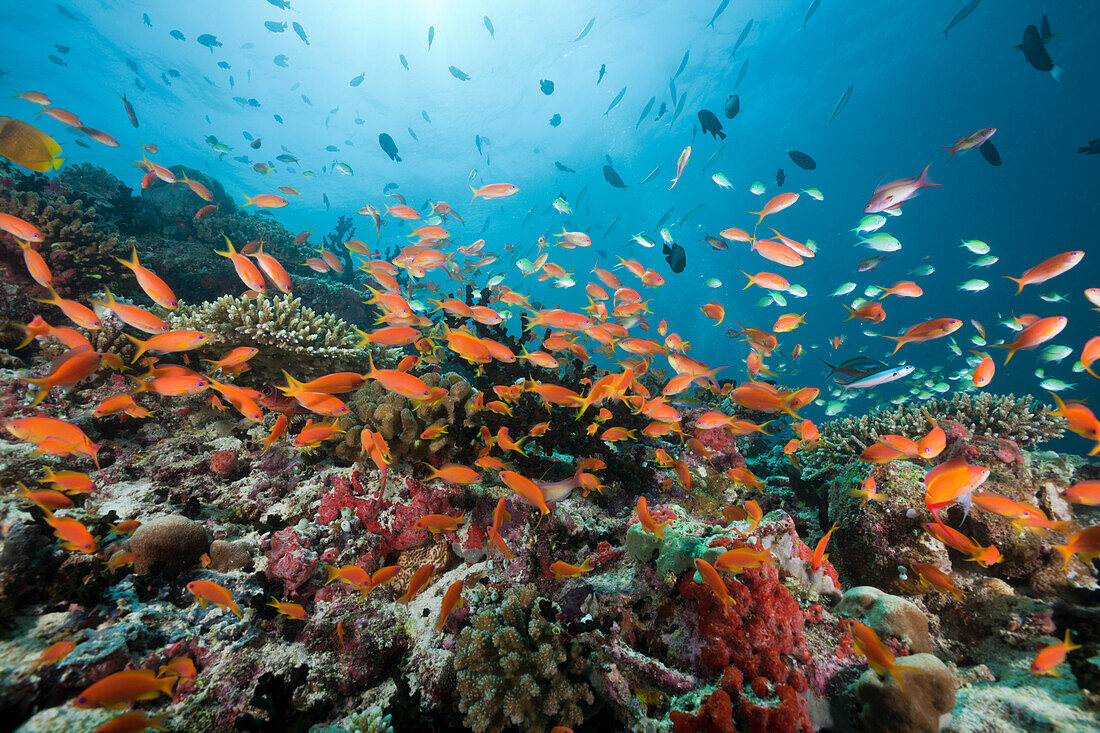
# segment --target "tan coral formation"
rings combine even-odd
[[[350,423],[343,444],[337,450],[337,455],[350,460],[370,460],[361,455],[361,429],[366,428],[380,433],[389,445],[394,459],[414,462],[451,447],[454,438],[447,432],[431,440],[419,438],[425,429],[432,426],[474,426],[473,413],[468,404],[476,395],[476,390],[457,373],[450,372],[445,374],[427,373],[419,377],[431,388],[442,386],[449,391],[437,404],[417,404],[397,394],[386,391],[378,382],[370,382],[359,389],[348,403],[351,408]]]
[[[50,253],[63,251],[72,259],[62,262],[65,269],[72,269],[77,279],[116,282],[124,276],[125,270],[114,258],[128,257],[135,240],[121,238],[117,231],[101,222],[95,206],[87,206],[80,197],[70,201],[64,196],[50,197],[30,191],[21,191],[0,187],[0,211],[21,218],[36,226],[43,236],[43,242],[35,247],[52,266],[58,267]]]
[[[508,590],[499,604],[489,603],[474,615],[458,637],[455,648],[456,687],[465,725],[477,733],[498,733],[514,725],[531,733],[544,733],[556,725],[575,727],[583,722],[582,705],[594,702],[592,690],[582,676],[586,665],[579,645],[569,645],[563,629],[550,618],[556,617],[556,605],[545,599],[539,599],[533,585],[519,585]]]
[[[927,433],[931,426],[924,411],[937,421],[951,420],[960,423],[976,436],[988,436],[1012,440],[1022,448],[1062,437],[1066,422],[1061,418],[1050,414],[1043,405],[1030,396],[1017,398],[1013,395],[958,392],[949,399],[937,399],[824,423],[820,427],[821,435],[816,446],[802,453],[803,476],[808,480],[813,480],[843,467],[882,435],[895,434],[918,438]]]
[[[229,349],[241,346],[254,346],[260,351],[250,363],[255,375],[269,379],[276,379],[284,368],[298,376],[309,378],[327,372],[362,368],[367,360],[367,351],[356,348],[358,339],[352,326],[332,314],[321,314],[302,304],[299,298],[283,294],[273,297],[254,298],[226,295],[214,301],[197,304],[183,304],[166,319],[170,329],[192,329],[204,331],[211,336],[203,355],[212,354],[214,359]]]

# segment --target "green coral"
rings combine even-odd
[[[513,724],[531,733],[541,733],[557,725],[576,727],[584,720],[580,704],[591,704],[595,699],[589,686],[580,676],[587,667],[580,646],[571,644],[560,626],[553,621],[559,610],[551,601],[538,598],[534,586],[522,585],[511,588],[499,604],[492,603],[478,612],[460,634],[455,647],[455,662],[460,710],[465,714],[464,724],[477,733],[499,733]]]
[[[381,707],[374,707],[362,712],[352,715],[349,722],[349,733],[393,733],[392,719],[390,714],[384,712]]]
[[[1059,438],[1064,432],[1065,420],[1050,414],[1046,407],[1030,396],[999,395],[960,392],[947,399],[937,399],[916,405],[903,405],[895,408],[829,422],[820,426],[821,436],[816,446],[801,454],[804,480],[816,480],[831,477],[882,435],[896,434],[918,439],[932,429],[924,411],[938,422],[948,420],[959,422],[973,434],[1012,440],[1021,446],[1029,446]]]
[[[331,314],[320,314],[289,295],[264,298],[235,297],[227,295],[214,301],[193,305],[183,305],[167,318],[170,329],[199,329],[211,336],[203,355],[215,359],[229,349],[240,346],[254,346],[260,351],[250,362],[254,374],[262,379],[276,379],[283,369],[290,369],[297,376],[307,378],[323,373],[366,366],[367,352],[356,347],[358,339],[351,325]]]

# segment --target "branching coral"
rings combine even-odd
[[[558,612],[556,604],[538,598],[534,586],[520,585],[509,590],[499,604],[491,604],[481,609],[459,635],[454,652],[460,710],[465,714],[464,723],[476,733],[497,733],[512,725],[520,726],[523,730],[539,733],[556,725],[577,726],[584,720],[580,704],[592,704],[594,697],[588,684],[578,677],[586,667],[579,645],[572,645],[555,620]]]
[[[990,436],[1011,440],[1021,446],[1033,445],[1061,437],[1065,424],[1063,419],[1049,414],[1045,407],[1029,396],[1018,398],[1012,395],[975,394],[960,392],[947,399],[930,401],[916,405],[907,405],[826,423],[820,426],[821,436],[816,446],[802,453],[803,477],[810,481],[838,471],[881,435],[897,434],[918,439],[932,427],[922,410],[937,421],[952,420],[960,423],[974,435]]]
[[[457,374],[452,372],[441,375],[430,373],[420,376],[430,389],[440,386],[448,389],[448,394],[437,403],[417,405],[398,394],[386,391],[379,382],[372,382],[359,389],[349,402],[356,424],[346,432],[344,445],[338,449],[337,454],[352,459],[360,458],[361,426],[381,433],[388,443],[395,459],[422,460],[428,456],[453,445],[453,434],[457,426],[474,427],[473,412],[467,410],[467,405],[475,396],[474,388]],[[420,438],[421,433],[430,426],[450,426],[450,431],[430,440]]]
[[[320,373],[362,366],[367,358],[367,351],[354,348],[357,339],[352,326],[330,314],[319,314],[301,303],[300,299],[285,295],[269,298],[226,297],[196,305],[183,305],[166,319],[171,329],[194,329],[206,332],[211,336],[205,351],[217,355],[236,346],[253,346],[261,350],[250,363],[256,375],[264,379],[276,379],[282,369],[292,366],[297,376],[310,377],[312,372]]]

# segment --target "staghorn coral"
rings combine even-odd
[[[821,436],[816,446],[802,454],[803,478],[810,480],[826,478],[839,471],[881,435],[897,434],[920,438],[932,427],[922,411],[926,411],[936,421],[953,420],[966,427],[972,434],[1010,440],[1021,446],[1034,445],[1061,437],[1066,421],[1048,413],[1045,407],[1029,396],[1017,398],[1013,395],[976,394],[960,392],[947,399],[932,400],[918,405],[903,405],[895,408],[829,422],[820,426]]]
[[[459,635],[455,649],[455,662],[460,710],[465,714],[464,723],[476,733],[498,732],[514,724],[534,733],[540,733],[556,725],[577,726],[584,720],[580,704],[592,704],[594,697],[588,684],[578,677],[586,668],[579,645],[569,645],[568,638],[555,620],[559,610],[556,604],[538,598],[533,585],[519,585],[511,588],[498,605],[491,604],[481,609]]]
[[[388,392],[377,382],[371,382],[357,390],[349,403],[355,422],[346,432],[344,444],[337,449],[337,455],[352,460],[370,460],[361,455],[361,428],[368,428],[381,433],[390,446],[394,458],[412,461],[422,460],[439,451],[449,449],[454,443],[453,430],[459,425],[474,427],[473,413],[467,411],[467,403],[475,397],[474,389],[457,373],[450,372],[445,374],[429,373],[420,376],[430,389],[441,386],[448,389],[448,394],[437,403],[417,405],[398,394]],[[419,437],[425,429],[434,425],[450,426],[450,432],[431,440],[424,440]]]
[[[322,373],[363,366],[367,355],[365,351],[355,348],[356,337],[350,325],[330,314],[319,314],[301,303],[300,299],[285,295],[269,298],[234,297],[227,295],[214,301],[193,305],[183,305],[166,319],[171,329],[195,329],[209,333],[210,339],[203,355],[215,358],[228,349],[240,346],[254,346],[261,350],[250,363],[255,375],[262,379],[276,379],[283,368],[292,367],[298,376],[308,377],[311,372]]]

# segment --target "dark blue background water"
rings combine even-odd
[[[142,173],[131,166],[139,143],[157,143],[160,164],[182,163],[210,171],[238,199],[292,184],[304,194],[275,216],[289,228],[322,233],[367,202],[383,206],[382,187],[393,180],[413,206],[440,199],[450,202],[469,222],[454,229],[457,244],[469,244],[488,219],[488,248],[502,255],[505,242],[528,257],[538,236],[565,226],[592,234],[593,248],[552,252],[552,260],[577,272],[572,290],[536,286],[507,264],[509,283],[545,303],[581,308],[586,271],[631,256],[664,273],[668,284],[651,292],[654,322],[663,316],[692,346],[692,355],[710,363],[737,365],[727,375],[739,378],[747,348],[723,335],[732,320],[768,329],[781,312],[808,312],[808,326],[781,337],[781,353],[802,342],[809,356],[782,371],[787,384],[822,384],[817,357],[886,356],[893,344],[865,336],[829,293],[842,281],[888,286],[927,260],[937,271],[918,280],[926,294],[917,300],[886,299],[886,334],[931,317],[977,318],[997,341],[1013,335],[996,322],[1013,314],[1068,315],[1070,325],[1054,342],[1079,349],[1099,323],[1081,291],[1100,284],[1096,271],[1100,158],[1078,155],[1075,149],[1100,135],[1096,72],[1100,67],[1100,4],[1092,2],[984,2],[946,37],[940,33],[964,3],[946,0],[899,4],[825,0],[803,30],[807,2],[732,1],[711,29],[706,27],[719,2],[536,3],[431,3],[295,2],[284,11],[263,0],[168,2],[68,2],[61,4],[79,20],[68,19],[53,3],[8,3],[0,32],[5,86],[47,92],[55,103],[120,139],[120,149],[76,147],[71,130],[43,116],[34,121],[60,141],[70,161],[102,164],[136,188]],[[735,242],[726,253],[713,251],[701,239],[732,225],[750,229],[755,211],[774,193],[818,187],[826,200],[803,199],[769,222],[798,241],[815,240],[820,256],[794,271],[769,263]],[[927,189],[884,228],[904,243],[876,272],[855,275],[856,262],[870,255],[849,233],[878,182],[916,175],[928,161],[938,188]],[[1098,396],[1097,381],[1069,370],[1077,354],[1054,366],[1024,352],[998,373],[991,390],[1041,393],[1034,368],[1077,385],[1062,396]],[[701,203],[704,208],[671,232],[687,252],[687,270],[673,275],[656,250],[626,244],[637,231],[661,240],[653,225],[671,207],[673,223]],[[779,271],[811,292],[805,299],[788,297],[788,307],[755,308],[762,290],[742,291],[741,269]],[[1090,252],[1074,271],[1016,297],[1008,279],[1047,257],[1072,248]],[[1015,47],[1046,10],[1054,31],[1048,51],[1064,72],[1060,82],[1028,65]],[[1004,166],[993,168],[975,150],[948,161],[940,148],[984,126],[993,126]],[[942,340],[903,348],[898,357],[949,374],[967,366]],[[704,173],[700,169],[720,143],[693,131],[701,108],[718,113],[728,135],[723,156]],[[521,187],[512,199],[470,202],[467,181],[474,168],[481,183],[508,181]],[[957,245],[969,237],[987,241],[1001,261],[989,268],[966,268],[976,257]],[[726,121],[721,110],[746,59],[739,117]],[[686,50],[691,57],[674,84],[687,101],[674,125],[669,82]],[[4,97],[0,113],[33,121],[34,104]],[[574,204],[583,188],[588,192],[572,217],[546,210],[560,191]],[[728,322],[716,328],[698,312],[700,303],[722,301]],[[667,190],[679,154],[690,143],[693,156],[676,190]],[[377,146],[380,131],[393,135],[404,161],[392,162]],[[601,175],[608,154],[630,189],[611,188]],[[814,156],[818,170],[800,171],[785,154],[792,147]],[[267,177],[232,159],[243,153],[278,170]],[[272,34],[263,21],[300,22],[309,46],[289,28]],[[961,293],[956,286],[974,276],[992,283],[982,294]],[[117,95],[130,97],[142,124],[132,129]],[[829,117],[846,87],[855,85],[850,103],[833,123]],[[235,148],[222,158],[203,141],[210,134]],[[1044,303],[1037,295],[1048,288],[1067,295],[1068,303]],[[386,226],[383,246],[403,241],[404,227]],[[750,17],[754,26],[734,59],[729,52]],[[201,33],[214,34],[223,45],[211,51],[195,41]],[[353,177],[324,171],[336,159],[353,167]],[[302,159],[301,167],[274,161],[283,148]],[[968,325],[954,337],[965,352],[975,331]],[[709,177],[723,171],[735,188],[721,191]],[[242,130],[265,140],[261,151],[248,149]],[[359,216],[359,237],[374,242],[370,221]],[[655,108],[636,129],[641,109],[653,95]],[[447,72],[452,64],[473,77],[464,83]],[[837,334],[848,340],[838,353],[826,344]],[[625,85],[623,101],[604,117],[608,104]],[[539,79],[555,81],[553,96],[540,92]],[[637,185],[657,164],[664,168],[654,181]],[[767,185],[764,197],[748,193],[754,180]],[[596,23],[584,39],[573,41],[594,14]],[[780,166],[788,176],[783,190],[774,184]],[[660,122],[652,122],[662,102],[671,108]],[[720,277],[723,288],[704,288],[707,277]],[[575,175],[558,172],[554,160],[576,169]],[[272,63],[278,53],[288,56],[288,69]],[[258,101],[258,108],[235,103],[234,96]],[[487,14],[495,27],[495,40],[482,23]],[[547,123],[556,112],[564,118],[560,128]],[[913,381],[881,395],[908,391]],[[489,141],[478,154],[476,134]],[[428,26],[437,32],[428,52]]]

